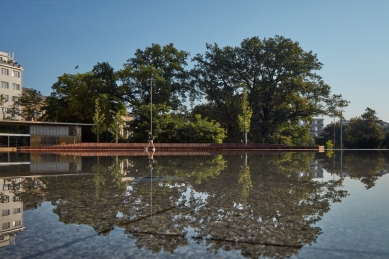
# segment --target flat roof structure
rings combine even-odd
[[[34,126],[38,125],[45,126],[94,126],[94,124],[81,123],[77,123],[59,122],[50,122],[32,121],[22,121],[4,120],[0,120],[0,125],[17,125],[30,126],[34,125]]]
[[[8,132],[4,132],[0,133],[1,142],[8,147],[22,145],[22,146],[29,145],[26,142],[28,139],[22,140],[23,144],[17,144],[16,142],[10,145],[10,137],[29,137],[29,144],[31,146],[46,146],[81,143],[82,127],[88,126],[91,127],[95,124],[81,123],[55,122],[27,121],[0,120],[0,126],[25,126],[29,127],[29,134],[24,134]],[[6,136],[8,140],[4,139]]]

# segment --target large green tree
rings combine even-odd
[[[251,139],[258,142],[274,142],[278,139],[286,137],[290,143],[298,142],[308,131],[296,130],[300,121],[307,121],[316,116],[327,113],[325,108],[330,92],[330,88],[316,72],[322,68],[322,64],[318,60],[316,54],[304,51],[298,43],[281,36],[276,37],[261,40],[257,37],[244,39],[238,47],[227,46],[222,48],[217,45],[207,44],[205,54],[198,54],[194,57],[195,65],[191,73],[195,79],[193,84],[204,93],[208,104],[222,111],[226,110],[235,103],[243,85],[247,86],[249,102],[253,110],[253,116],[251,124]],[[224,127],[232,120],[227,115],[218,119]],[[229,138],[233,134],[229,131]]]
[[[105,63],[98,63],[93,67],[92,71],[82,74],[65,74],[59,77],[57,82],[53,84],[51,95],[46,99],[45,114],[43,119],[47,121],[73,122],[86,123],[93,123],[93,116],[95,112],[95,103],[96,99],[100,99],[100,108],[106,119],[106,124],[111,124],[117,112],[123,109],[124,103],[117,94],[118,90],[115,79],[115,73],[113,69],[109,64]]]
[[[41,113],[43,104],[43,97],[40,91],[34,89],[30,89],[26,88],[24,94],[20,95],[18,99],[15,103],[17,106],[21,107],[21,112],[20,114],[22,118],[28,121],[36,121],[41,117]]]
[[[151,96],[153,104],[166,104],[174,110],[178,109],[188,97],[194,98],[195,92],[191,89],[188,81],[189,77],[188,71],[184,68],[187,66],[187,60],[189,53],[175,48],[172,43],[161,47],[159,44],[152,44],[152,46],[144,48],[146,50],[137,49],[133,58],[128,59],[122,70],[118,71],[117,78],[121,82],[120,91],[122,98],[127,101],[132,110],[136,111],[140,106],[151,103]]]

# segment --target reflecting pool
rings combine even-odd
[[[175,155],[157,152],[140,154],[133,156],[102,156],[98,157],[56,154],[44,154],[0,153],[0,258],[389,258],[389,151],[374,152],[347,151],[341,154],[309,153],[264,154],[244,153],[237,155]]]

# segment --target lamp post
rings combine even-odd
[[[152,134],[152,84],[153,78],[151,78],[150,81],[150,131]]]

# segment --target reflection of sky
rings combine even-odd
[[[43,258],[47,259],[54,258],[173,258],[215,258],[215,254],[206,254],[206,246],[203,244],[197,244],[195,240],[189,239],[189,245],[184,247],[179,247],[175,250],[173,255],[165,252],[154,254],[150,251],[143,249],[139,249],[135,246],[134,241],[123,234],[123,229],[119,228],[115,228],[108,236],[98,236],[92,227],[72,224],[66,225],[58,221],[58,216],[50,211],[53,209],[50,203],[44,202],[38,209],[25,212],[25,222],[26,230],[17,236],[16,241],[16,246],[9,246],[1,248],[1,258]],[[234,258],[239,257],[239,252],[234,251],[228,252],[221,250],[217,253],[217,258]],[[186,228],[189,237],[196,234],[192,229]]]
[[[387,225],[389,217],[389,175],[387,174],[378,179],[375,186],[367,191],[365,185],[359,181],[346,177],[343,183],[346,190],[351,194],[343,199],[341,203],[332,204],[329,212],[324,215],[322,220],[316,225],[322,228],[323,233],[311,247],[307,246],[302,249],[299,253],[299,258],[389,258],[389,230],[385,224]],[[324,177],[325,181],[333,179],[332,175],[325,172]],[[340,179],[336,175],[335,179]]]

